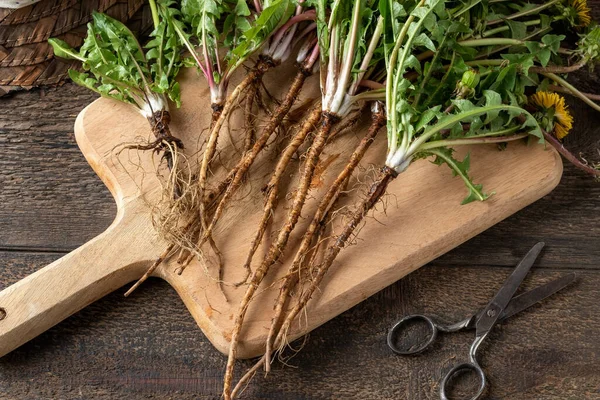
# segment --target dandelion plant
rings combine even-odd
[[[274,34],[263,52],[263,56],[280,63],[288,57],[294,44],[304,39],[306,40],[297,58],[298,71],[282,101],[272,114],[268,122],[262,131],[256,142],[246,148],[242,157],[225,179],[229,180],[227,187],[217,205],[211,221],[204,231],[199,243],[200,247],[211,235],[213,230],[233,195],[241,185],[242,181],[258,156],[272,136],[279,128],[285,117],[295,102],[307,78],[312,75],[316,63],[318,59],[319,48],[315,38],[309,34],[315,30],[314,24],[309,25],[301,30],[298,29],[298,24],[307,21],[312,21],[315,17],[314,10],[305,11],[299,5],[295,15]],[[250,93],[247,101],[250,101],[254,94]],[[248,262],[244,268],[250,272]]]
[[[205,197],[209,166],[216,152],[219,134],[226,118],[231,112],[238,99],[246,89],[256,83],[276,63],[271,58],[261,56],[253,68],[228,96],[227,89],[234,72],[246,62],[294,12],[294,6],[290,0],[274,0],[261,4],[257,1],[256,18],[250,23],[251,13],[244,0],[233,2],[210,0],[185,0],[182,5],[182,17],[192,28],[192,34],[186,34],[183,25],[177,21],[173,23],[178,27],[178,34],[207,80],[210,89],[213,112],[213,121],[198,172],[197,183],[201,196]],[[198,212],[202,230],[206,231],[208,227],[205,201],[201,200]],[[199,45],[197,49],[191,42],[191,37],[195,37]],[[217,29],[218,24],[222,26],[222,32]],[[214,245],[213,249],[218,253]]]
[[[78,60],[82,63],[83,71],[69,70],[69,76],[76,83],[105,97],[133,105],[149,122],[156,140],[146,145],[135,146],[143,150],[153,150],[162,154],[171,169],[174,165],[178,151],[183,150],[183,143],[171,134],[169,128],[170,117],[168,99],[180,107],[180,87],[175,79],[181,66],[180,50],[182,45],[177,38],[172,24],[168,23],[168,15],[173,12],[172,6],[175,1],[164,1],[152,8],[154,25],[150,40],[145,47],[140,44],[132,32],[122,23],[104,14],[93,12],[93,21],[88,24],[88,31],[85,41],[79,51],[73,49],[64,41],[57,39],[49,39],[56,56]]]

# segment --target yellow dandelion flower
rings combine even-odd
[[[592,21],[591,16],[591,10],[587,4],[587,0],[569,0],[569,4],[574,10],[577,16],[577,27],[585,27],[589,25]]]
[[[563,97],[555,93],[541,91],[536,93],[529,98],[530,102],[540,108],[542,112],[552,118],[551,126],[548,128],[553,130],[557,138],[561,139],[568,135],[568,134],[572,128],[573,121],[573,117],[567,109],[568,108]]]

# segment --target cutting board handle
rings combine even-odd
[[[0,292],[0,356],[5,355],[96,300],[139,277],[148,266],[157,250],[149,235],[133,235],[139,225],[130,220],[126,222],[122,220],[110,226],[105,232],[68,254]],[[140,254],[144,254],[147,260],[140,260]]]

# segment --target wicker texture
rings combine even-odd
[[[100,11],[126,23],[135,33],[144,33],[151,25],[150,8],[144,5],[144,0],[43,0],[40,2],[17,10],[0,9],[0,96],[12,91],[45,85],[54,85],[63,82],[67,76],[68,69],[75,66],[74,62],[55,58],[51,47],[46,40],[52,37],[57,37],[78,48],[83,42],[87,30],[86,25],[91,19],[92,11]]]

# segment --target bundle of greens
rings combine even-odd
[[[314,10],[303,11],[302,5],[298,5],[296,15],[274,33],[260,56],[278,65],[289,57],[292,47],[302,40],[306,40],[296,60],[298,67],[298,71],[285,97],[271,115],[261,134],[254,143],[251,139],[252,134],[246,136],[244,152],[241,158],[220,186],[225,188],[222,196],[215,207],[210,224],[205,227],[198,245],[200,248],[211,236],[214,228],[232,197],[240,187],[243,179],[272,136],[278,129],[295,102],[307,78],[312,74],[318,55],[319,48],[314,38],[310,34],[315,28],[315,24],[310,24],[298,33],[298,23],[314,20],[315,16]],[[252,104],[251,102],[256,93],[256,85],[247,96],[247,106]],[[249,266],[246,266],[246,270],[250,273]],[[252,115],[251,111],[247,111],[247,115]],[[240,283],[245,283],[246,278]],[[304,38],[309,35],[308,39]],[[251,125],[250,121],[247,125]]]
[[[184,24],[174,21],[178,34],[207,80],[211,93],[213,116],[208,139],[201,160],[197,177],[197,184],[201,199],[197,212],[200,222],[194,224],[185,232],[189,236],[199,238],[198,244],[194,245],[187,260],[182,260],[181,272],[196,253],[200,255],[202,246],[207,240],[220,259],[220,253],[211,237],[213,228],[224,206],[219,207],[216,216],[209,225],[207,216],[209,203],[213,201],[228,187],[236,188],[239,184],[234,182],[238,167],[234,168],[223,182],[217,185],[217,194],[207,191],[209,169],[216,152],[219,135],[225,121],[243,94],[247,91],[248,119],[251,119],[251,108],[263,75],[271,68],[277,65],[289,55],[292,42],[298,23],[307,19],[300,5],[296,7],[296,15],[291,19],[295,7],[290,0],[279,0],[269,1],[262,4],[259,0],[254,3],[255,15],[251,15],[250,11],[245,1],[230,2],[187,0],[182,3],[183,20],[191,27],[192,35],[186,34]],[[234,72],[253,54],[264,46],[266,47],[251,70],[227,98],[227,88]],[[250,128],[246,141],[245,150],[251,150],[253,134]],[[291,105],[286,109],[282,107],[278,115],[283,118]],[[192,43],[192,38],[199,43],[198,53]],[[220,51],[225,54],[221,61]],[[216,26],[223,27],[220,32]],[[251,24],[249,18],[254,18]]]
[[[96,92],[102,96],[134,105],[150,124],[156,140],[146,145],[127,146],[141,150],[152,150],[162,154],[172,172],[169,181],[173,183],[170,187],[173,191],[182,192],[181,184],[187,180],[177,174],[177,164],[180,154],[184,147],[182,142],[171,134],[169,128],[170,117],[168,99],[180,107],[180,89],[176,79],[181,66],[181,45],[175,34],[173,25],[167,22],[169,15],[175,11],[170,7],[176,2],[168,1],[157,8],[156,5],[152,8],[154,27],[150,40],[144,49],[130,30],[122,23],[104,14],[93,13],[93,22],[88,24],[88,34],[83,45],[78,52],[60,39],[49,39],[57,56],[81,61],[84,71],[69,70],[69,75],[74,82]]]
[[[266,371],[270,371],[270,356],[275,335],[279,327],[279,323],[291,291],[295,288],[302,265],[315,241],[318,245],[321,233],[330,212],[338,200],[342,192],[347,185],[354,171],[359,164],[380,130],[386,124],[386,117],[383,103],[375,100],[372,104],[372,122],[365,135],[351,154],[348,162],[330,186],[318,205],[310,224],[302,237],[301,243],[287,272],[280,284],[280,292],[277,298],[269,334],[266,341],[265,364]],[[380,87],[373,81],[366,83],[365,76],[370,75],[379,70],[378,60],[373,60],[373,56],[378,48],[383,28],[383,19],[379,16],[374,29],[370,35],[370,39],[360,66],[356,71],[354,80],[349,92],[355,102],[367,99],[371,96],[378,96],[373,90],[356,95],[359,85]],[[317,249],[313,249],[313,255],[317,255]]]
[[[288,57],[293,46],[310,32],[309,28],[297,33],[298,24],[312,19],[312,12],[304,12],[300,4],[296,8],[296,15],[292,17],[294,6],[290,0],[276,0],[263,3],[254,2],[255,12],[251,13],[245,1],[230,2],[224,1],[187,0],[182,2],[180,12],[169,13],[168,20],[189,54],[186,64],[197,67],[205,77],[211,93],[212,120],[206,146],[199,161],[198,173],[194,177],[195,195],[200,200],[191,205],[182,203],[183,207],[172,208],[165,219],[171,219],[172,223],[163,223],[162,227],[167,227],[164,236],[171,239],[171,243],[135,285],[128,291],[127,296],[143,282],[166,257],[179,252],[180,275],[195,256],[205,261],[202,249],[204,243],[208,241],[219,260],[219,282],[223,269],[221,255],[211,236],[212,230],[228,198],[239,185],[240,178],[251,165],[253,160],[290,109],[301,87],[296,84],[295,93],[289,96],[291,100],[283,103],[273,115],[269,133],[267,128],[252,150],[253,157],[249,162],[247,157],[241,160],[213,190],[207,190],[210,164],[216,153],[219,135],[224,123],[244,93],[248,91],[248,100],[253,99],[263,75],[271,68],[278,65]],[[249,57],[262,48],[263,50],[253,68],[227,97],[227,91],[233,75]],[[226,196],[208,226],[211,204],[222,196],[224,191]],[[240,167],[246,166],[244,170],[238,173]],[[187,221],[182,227],[180,220]]]

